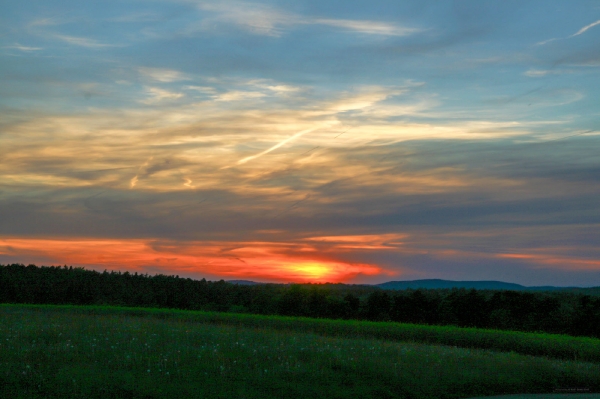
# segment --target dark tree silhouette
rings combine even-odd
[[[464,289],[426,289],[394,291],[372,286],[333,284],[273,284],[237,285],[221,281],[194,280],[177,276],[138,274],[105,271],[101,273],[81,268],[11,264],[0,266],[0,302],[7,303],[98,305],[111,305],[173,308],[195,310],[241,312],[267,315],[272,314],[326,318],[359,319],[486,328],[562,333],[578,336],[600,337],[600,298],[586,295],[581,292],[529,292]]]

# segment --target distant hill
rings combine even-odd
[[[454,288],[499,290],[530,291],[565,291],[575,293],[600,296],[600,287],[591,287],[587,288],[579,287],[534,286],[525,286],[518,284],[492,280],[488,281],[457,281],[438,279],[420,279],[422,280],[400,281],[391,281],[379,284],[372,285],[364,284],[354,286],[372,287],[387,290],[396,290],[417,289],[421,288],[426,289],[450,289]],[[229,280],[228,283],[239,285],[255,285],[266,284],[247,280]],[[289,284],[280,284],[282,285],[290,285]]]
[[[421,279],[423,280],[401,281],[392,281],[375,285],[383,289],[395,290],[416,289],[420,288],[429,289],[449,289],[453,288],[503,290],[530,291],[542,291],[567,290],[579,287],[566,287],[544,286],[529,287],[518,284],[498,281],[456,281],[437,279]]]

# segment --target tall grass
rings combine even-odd
[[[560,360],[474,349],[367,338],[345,337],[332,329],[337,336],[324,336],[301,326],[309,320],[298,320],[284,328],[271,328],[277,322],[292,322],[296,319],[274,318],[268,326],[269,319],[233,315],[220,319],[214,314],[127,309],[27,306],[1,306],[0,314],[0,396],[14,398],[253,398],[457,398],[507,393],[543,393],[561,386],[586,386],[599,391],[600,364]],[[362,325],[349,323],[358,331]]]
[[[453,327],[455,326],[431,326],[386,322],[316,319],[297,317],[269,316],[163,309],[91,306],[51,305],[0,305],[0,309],[9,309],[14,306],[20,308],[25,306],[31,309],[45,309],[49,311],[91,315],[114,314],[186,321],[194,323],[206,323],[244,327],[270,328],[274,330],[313,333],[332,337],[381,339],[392,341],[413,342],[444,345],[476,349],[486,349],[567,360],[600,362],[600,339],[584,337],[573,337],[565,335]]]

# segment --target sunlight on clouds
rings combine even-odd
[[[173,92],[155,87],[147,87],[146,90],[150,98],[145,99],[139,101],[145,104],[152,104],[160,102],[166,100],[175,100],[184,97],[184,94],[182,93]]]
[[[185,74],[181,72],[175,70],[159,68],[151,68],[141,67],[137,69],[141,75],[152,80],[166,83],[186,80],[190,80],[191,78]]]
[[[220,95],[216,96],[216,101],[236,101],[261,98],[266,96],[266,94],[261,92],[239,91],[230,91],[232,92],[227,92]]]
[[[275,93],[279,95],[288,94],[297,92],[301,90],[300,88],[289,85],[265,85],[262,87],[264,87]]]
[[[194,90],[203,93],[212,94],[216,94],[217,92],[217,90],[212,87],[206,86],[196,86],[190,85],[192,86],[184,86],[183,88],[187,90]]]
[[[405,234],[374,234],[372,235],[357,235],[335,236],[325,236],[306,238],[305,241],[320,243],[326,243],[328,247],[338,250],[358,249],[383,250],[387,249],[392,250],[402,246],[404,244],[403,240],[409,237]]]
[[[373,86],[360,87],[356,92],[342,94],[337,96],[338,98],[324,101],[313,111],[314,115],[331,113],[336,114],[348,111],[354,111],[372,107],[381,102],[391,97],[400,95],[407,92],[406,88],[385,87]]]
[[[312,129],[307,129],[299,132],[289,137],[266,150],[258,154],[244,158],[238,161],[237,164],[240,165],[269,153],[298,138],[306,134],[314,131],[320,128],[310,128]]]
[[[280,37],[284,31],[296,26],[311,25],[321,25],[336,28],[350,32],[372,35],[389,36],[408,36],[422,31],[422,29],[412,28],[391,23],[367,20],[356,20],[310,17],[283,11],[279,9],[261,4],[236,1],[228,1],[217,4],[208,2],[202,2],[198,5],[201,10],[212,12],[215,16],[205,18],[200,25],[202,29],[209,30],[214,27],[215,22],[225,22],[239,26],[254,34],[276,37]]]
[[[313,259],[291,253],[287,254],[281,252],[287,245],[283,246],[272,243],[236,243],[198,242],[180,243],[133,239],[127,240],[105,239],[34,239],[0,238],[0,255],[35,257],[54,264],[69,264],[94,268],[102,265],[112,269],[146,272],[148,268],[161,269],[170,274],[185,273],[194,275],[199,278],[206,274],[284,282],[294,281],[311,282],[335,282],[346,281],[359,275],[394,275],[395,273],[376,266],[364,264],[351,264],[331,259]]]
[[[17,44],[10,46],[5,46],[2,48],[21,50],[19,51],[29,52],[42,50],[43,48],[40,47],[24,46],[17,43]]]
[[[400,274],[399,269],[393,270],[365,263],[349,263],[339,258],[341,254],[351,254],[355,251],[391,251],[411,255],[430,256],[434,259],[480,260],[491,259],[504,259],[529,262],[533,269],[552,268],[558,270],[600,271],[600,262],[595,259],[578,258],[557,253],[555,248],[539,248],[526,251],[502,253],[482,252],[448,248],[449,243],[423,240],[404,234],[374,234],[368,235],[317,236],[293,242],[200,242],[164,241],[141,239],[47,239],[4,237],[0,239],[0,255],[18,257],[25,260],[33,258],[43,260],[44,264],[69,264],[94,268],[145,272],[152,270],[170,274],[185,274],[200,278],[204,276],[219,276],[283,282],[333,282],[348,281],[360,276],[379,276],[384,278]],[[474,234],[473,239],[480,239],[480,234]],[[495,239],[493,234],[487,239]],[[566,252],[572,249],[562,248]]]
[[[356,184],[401,187],[402,192],[427,192],[469,185],[462,177],[454,177],[442,170],[416,173],[370,176],[372,169],[385,171],[386,163],[376,164],[388,154],[386,147],[407,141],[440,139],[447,140],[487,140],[529,134],[529,125],[521,122],[480,120],[439,124],[410,122],[394,120],[393,105],[382,104],[399,95],[407,102],[407,88],[382,88],[369,86],[357,89],[356,93],[333,94],[331,98],[307,105],[303,98],[297,102],[285,103],[274,109],[262,109],[256,106],[237,108],[236,101],[195,101],[180,92],[147,86],[140,94],[142,104],[153,105],[177,101],[177,108],[125,108],[117,110],[92,110],[82,115],[44,116],[11,126],[10,133],[0,137],[0,152],[7,162],[0,166],[4,176],[23,174],[42,182],[69,179],[67,174],[85,170],[100,170],[118,167],[130,168],[95,176],[89,183],[104,184],[111,181],[125,187],[159,191],[190,189],[182,176],[195,182],[193,187],[198,189],[219,186],[239,194],[278,191],[274,188],[254,186],[252,182],[291,167],[300,168],[316,176],[303,178],[307,185],[323,184],[334,178],[352,178]],[[369,160],[359,165],[348,164],[344,150],[361,154],[369,151]],[[251,80],[241,83],[250,87],[279,85],[270,82]],[[244,91],[231,91],[224,94],[240,100]],[[435,104],[419,104],[419,113]],[[40,160],[57,167],[38,167]],[[74,186],[82,185],[81,179],[71,177]],[[348,112],[353,113],[349,124],[345,122]],[[32,140],[24,142],[18,138],[26,136]],[[169,74],[156,76],[166,80]],[[380,103],[385,112],[378,112]],[[320,177],[310,172],[318,170]],[[147,164],[153,155],[152,165]],[[213,88],[202,86],[205,91]]]
[[[553,253],[552,249],[546,249],[547,253],[538,253],[543,251],[534,249],[535,253],[506,253],[498,254],[497,257],[503,259],[511,259],[524,261],[534,264],[536,269],[548,268],[560,270],[575,271],[600,271],[600,260],[594,259],[584,259],[573,257],[569,257],[558,255]]]
[[[3,174],[0,178],[0,184],[18,187],[34,187],[49,186],[59,188],[91,187],[95,184],[81,179],[65,176],[58,176],[47,173],[40,173],[30,174],[26,173],[12,174]]]
[[[406,27],[374,21],[354,20],[332,19],[316,19],[311,22],[306,23],[321,24],[334,27],[337,27],[360,33],[367,34],[390,36],[405,36],[422,31],[419,29]]]

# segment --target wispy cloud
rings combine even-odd
[[[166,83],[171,82],[190,80],[192,78],[186,74],[176,70],[161,68],[155,68],[141,67],[137,69],[141,75],[145,78],[152,80]]]
[[[320,128],[311,128],[299,132],[280,142],[264,151],[252,156],[246,157],[238,161],[236,164],[239,165],[243,164],[254,159],[256,159],[271,152],[296,139],[308,133],[315,131]]]
[[[598,25],[600,25],[600,20],[598,20],[581,28],[580,30],[573,34],[569,36],[562,38],[553,38],[536,43],[536,45],[540,46],[554,41],[568,39],[581,35],[590,29]]]
[[[553,70],[544,70],[534,69],[530,69],[524,73],[525,76],[532,77],[542,77],[546,76],[550,74],[556,74],[557,72]]]
[[[38,18],[33,20],[26,25],[30,28],[35,27],[55,26],[60,25],[65,23],[69,20],[67,20],[63,18],[52,17],[49,17],[45,18]]]
[[[598,20],[594,22],[581,28],[579,31],[568,37],[574,37],[580,35],[584,33],[588,30],[595,26],[600,25],[600,20]]]
[[[40,47],[25,46],[18,44],[14,44],[16,45],[8,46],[4,46],[4,48],[13,49],[14,49],[26,52],[37,51],[44,49]]]
[[[255,99],[267,96],[265,93],[253,91],[230,91],[219,95],[214,98],[218,101],[228,102],[231,101],[238,101],[250,99]]]
[[[100,48],[115,47],[119,46],[112,44],[108,44],[100,42],[94,39],[72,36],[68,35],[54,34],[51,37],[62,41],[72,45],[89,48]]]
[[[571,73],[573,72],[569,70],[559,69],[530,69],[525,72],[524,73],[525,76],[536,78],[538,77],[542,77],[550,75],[559,75],[567,73]]]
[[[42,18],[34,19],[26,25],[27,30],[34,35],[46,39],[52,39],[57,40],[76,46],[88,48],[100,48],[123,47],[123,45],[105,43],[92,38],[85,37],[69,34],[59,33],[56,27],[61,26],[61,31],[68,31],[69,26],[79,21],[77,19],[67,18],[50,17],[48,18]]]
[[[184,97],[184,93],[175,92],[163,89],[156,87],[146,87],[146,91],[149,97],[145,99],[139,101],[145,104],[153,104],[167,100],[175,100]]]
[[[422,31],[422,29],[412,28],[378,21],[358,20],[328,19],[316,19],[312,20],[308,19],[302,22],[308,24],[317,24],[340,28],[354,32],[373,35],[392,36],[407,36]]]
[[[214,12],[218,15],[211,19],[207,19],[204,24],[205,27],[210,25],[211,21],[217,20],[230,23],[241,27],[255,34],[273,36],[280,36],[286,30],[294,26],[307,25],[322,25],[362,34],[388,36],[406,36],[422,31],[422,29],[403,26],[397,24],[368,20],[356,20],[310,17],[283,11],[262,4],[242,2],[225,2],[220,4],[210,3],[202,3],[198,5],[202,10]]]

